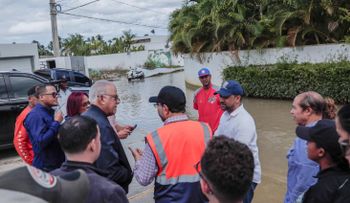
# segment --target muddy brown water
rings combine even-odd
[[[252,115],[255,120],[257,128],[259,150],[262,167],[262,183],[257,187],[253,203],[282,202],[286,188],[286,177],[287,167],[286,154],[295,137],[294,131],[295,125],[289,113],[292,101],[270,100],[244,98],[243,101],[245,107]],[[186,110],[191,119],[197,119],[197,113],[192,107],[193,94],[195,89],[191,87],[186,87],[184,80],[184,72],[179,72],[175,73],[153,77],[138,81],[130,82],[123,76],[118,77],[114,82],[116,84],[121,100],[117,110],[117,119],[120,123],[127,124],[137,124],[137,128],[128,139],[122,141],[131,165],[134,165],[133,159],[130,152],[127,149],[129,146],[133,148],[137,147],[144,148],[144,138],[146,134],[163,125],[156,110],[152,104],[148,103],[148,97],[156,95],[163,86],[168,85],[174,85],[184,90],[187,98],[187,106]],[[129,197],[150,190],[153,186],[142,187],[134,180],[130,187]]]

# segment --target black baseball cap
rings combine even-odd
[[[6,199],[9,202],[22,202],[24,201],[17,197],[23,196],[30,202],[36,202],[39,198],[42,202],[65,203],[82,203],[86,201],[89,190],[89,180],[86,174],[83,170],[77,170],[61,176],[54,176],[48,173],[42,171],[30,165],[25,165],[27,166],[20,167],[4,173],[0,177],[0,194],[6,194],[6,196],[2,196],[2,199]]]
[[[304,140],[309,141],[316,142],[317,146],[322,148],[333,157],[336,157],[341,155],[342,153],[340,145],[338,141],[339,137],[339,136],[336,130],[335,122],[332,120],[325,119],[317,122],[315,126],[311,127],[302,126],[298,126],[296,129],[296,133],[298,137]]]
[[[152,103],[159,103],[167,105],[170,110],[181,110],[185,108],[186,104],[186,98],[184,93],[180,88],[173,86],[166,86],[162,88],[159,93],[158,96],[154,96],[149,98],[149,102]]]

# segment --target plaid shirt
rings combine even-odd
[[[150,147],[148,143],[147,142],[142,156],[139,160],[135,162],[134,173],[134,177],[136,178],[137,182],[143,186],[150,185],[148,184],[152,183],[155,178],[158,171],[158,167],[156,161],[156,160]],[[188,119],[187,115],[183,114],[179,115],[173,116],[164,121],[164,125],[166,125],[175,122],[188,120]]]

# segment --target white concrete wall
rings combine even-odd
[[[130,52],[129,54],[125,53],[105,55],[89,56],[85,57],[85,67],[88,69],[100,70],[103,69],[113,69],[118,68],[123,69],[127,69],[130,67],[142,67],[147,60],[149,56],[154,56],[156,51],[150,50],[148,51]],[[171,55],[171,61],[172,65],[176,65],[183,66],[184,62],[182,56],[176,56]],[[160,54],[160,56],[155,56],[158,60],[166,65],[169,65],[167,59],[165,55]]]
[[[166,51],[165,45],[167,44],[167,39],[168,41],[169,36],[164,36],[166,35],[161,36],[154,35],[150,36],[138,37],[134,38],[134,40],[148,38],[150,38],[150,42],[145,42],[132,44],[131,46],[133,46],[137,47],[141,45],[143,45],[145,47],[145,51],[150,50],[157,50],[162,49]]]
[[[69,57],[57,57],[56,59],[55,57],[56,67],[59,68],[72,69],[71,64],[71,58]]]
[[[37,44],[31,43],[33,44],[0,44],[0,59],[1,67],[5,67],[9,66],[9,70],[15,68],[21,71],[27,72],[31,72],[36,69],[39,65],[39,58],[38,53]],[[6,69],[2,68],[0,69],[4,71],[8,69]],[[16,63],[17,58],[18,59],[18,63]],[[30,62],[27,61],[29,60]]]
[[[244,51],[238,51],[238,59],[232,52],[210,53],[206,53],[203,62],[201,62],[195,57],[192,58],[188,55],[184,55],[185,82],[195,85],[201,85],[197,73],[200,68],[207,67],[211,70],[213,84],[220,86],[222,83],[222,70],[228,66],[264,65],[269,64],[274,64],[280,62],[315,63],[330,62],[334,62],[342,60],[346,60],[350,61],[350,44],[332,44],[328,45],[323,45],[309,46],[290,48],[279,48]]]
[[[172,55],[172,65],[177,66],[184,66],[184,57],[181,55],[177,55],[179,56]]]
[[[93,56],[89,56],[85,57],[85,67],[88,69],[100,70],[103,69],[113,69],[118,68],[123,69],[127,69],[131,66],[132,67],[139,66],[143,66],[148,56],[148,51],[140,51],[138,52],[134,52],[117,54],[103,55]]]

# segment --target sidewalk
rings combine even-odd
[[[153,184],[152,187],[147,189],[147,190],[144,191],[134,195],[128,197],[130,203],[152,203],[154,202],[153,197]]]
[[[138,69],[140,69],[144,72],[145,76],[146,77],[150,77],[158,75],[171,73],[179,71],[183,71],[185,69],[182,67],[178,68],[158,68],[151,70],[140,68]]]

